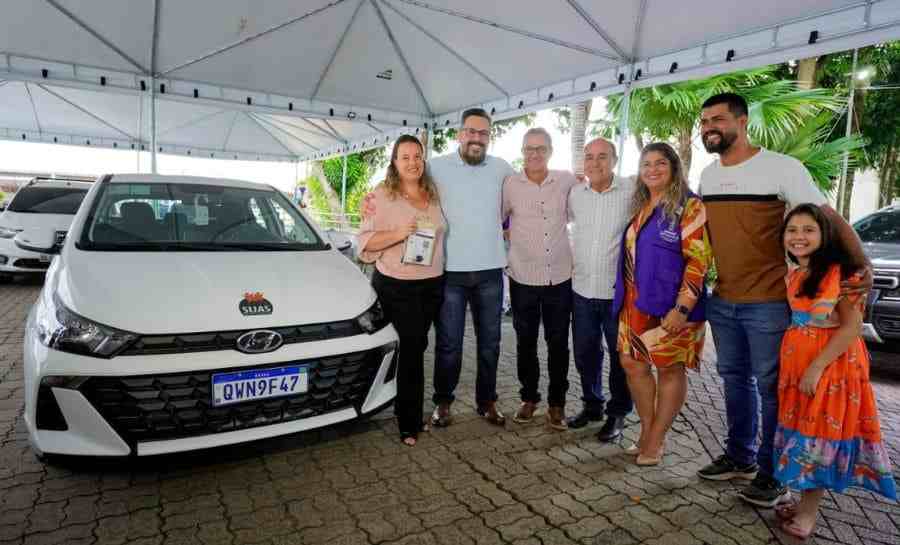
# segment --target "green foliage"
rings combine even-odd
[[[361,180],[368,180],[369,165],[361,158],[359,154],[347,155],[347,167],[346,186],[348,194]],[[327,181],[336,194],[340,195],[342,190],[343,176],[343,160],[340,156],[322,161],[322,169],[325,175]]]
[[[352,192],[348,192],[346,200],[346,210],[348,215],[348,219],[352,227],[357,228],[360,222],[360,218],[357,211],[360,209],[360,205],[363,199],[371,190],[370,184],[358,184],[353,190]]]
[[[860,49],[858,53],[857,74],[851,74],[853,66],[853,52],[849,51],[828,55],[819,59],[817,76],[818,82],[823,86],[831,88],[844,95],[849,93],[850,79],[860,73],[868,73],[868,79],[856,78],[852,128],[866,140],[866,146],[857,158],[859,167],[877,169],[880,181],[880,204],[889,203],[894,195],[900,192],[900,88],[900,42],[890,42]],[[843,135],[847,120],[845,111],[838,123],[839,128],[831,138]]]
[[[307,205],[315,212],[319,214],[330,214],[331,212],[329,203],[321,182],[316,176],[309,176],[298,185],[305,185],[307,189],[306,200]]]
[[[629,112],[629,128],[631,133],[647,140],[675,141],[680,138],[689,137],[696,132],[703,101],[720,92],[734,92],[744,97],[750,105],[748,131],[753,142],[773,150],[791,155],[804,162],[819,186],[826,191],[831,190],[833,177],[839,176],[844,151],[860,150],[864,140],[857,138],[827,140],[845,102],[840,94],[831,89],[800,89],[795,81],[780,79],[785,73],[779,65],[718,75],[713,77],[632,90]],[[623,94],[608,97],[607,111],[611,119],[600,131],[608,137],[615,136],[624,107]]]

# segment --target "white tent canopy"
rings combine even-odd
[[[128,147],[154,144],[165,152],[247,158],[308,159],[370,147],[403,132],[457,124],[461,110],[479,105],[501,118],[629,89],[869,45],[900,37],[900,0],[718,0],[621,0],[617,2],[578,0],[174,0],[6,0],[0,24],[0,138]]]

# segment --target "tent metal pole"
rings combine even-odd
[[[858,57],[858,49],[854,49],[852,64],[852,68],[850,74],[849,95],[847,105],[847,119],[845,135],[848,139],[851,135],[852,131],[853,112],[856,86],[856,76]],[[838,193],[836,197],[836,203],[839,214],[844,207],[843,203],[849,165],[849,151],[845,151],[843,154],[842,171],[838,187]]]
[[[342,157],[342,177],[341,200],[341,210],[342,214],[346,214],[346,192],[347,170],[347,154],[345,153]]]
[[[151,77],[150,82],[150,123],[151,167],[151,174],[157,174],[157,127],[156,104],[156,81],[154,77]]]
[[[620,119],[619,134],[617,145],[617,153],[619,157],[617,164],[616,176],[621,176],[623,167],[624,146],[626,141],[629,125],[630,107],[630,100],[632,89],[630,81],[626,86],[624,93],[623,108],[623,113]]]

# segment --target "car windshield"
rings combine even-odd
[[[863,242],[882,243],[900,243],[900,211],[896,212],[886,212],[873,214],[865,218],[854,224],[854,228]]]
[[[88,190],[82,188],[56,187],[27,186],[17,192],[9,205],[8,210],[13,212],[43,214],[58,214],[75,215]]]
[[[113,183],[102,185],[83,229],[78,245],[81,249],[107,251],[259,251],[320,250],[328,248],[311,226],[290,202],[278,191],[179,183]]]

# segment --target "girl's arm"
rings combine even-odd
[[[863,317],[853,298],[846,297],[839,299],[835,309],[839,316],[840,326],[821,352],[810,364],[800,381],[799,388],[802,392],[810,396],[814,395],[821,376],[830,364],[847,351],[853,341],[859,336]]]

